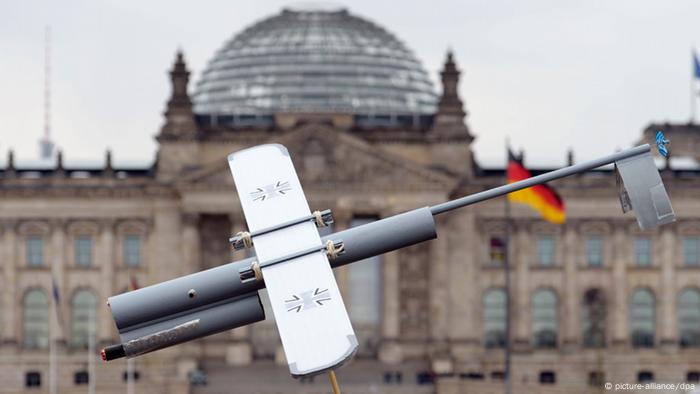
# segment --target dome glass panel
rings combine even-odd
[[[434,113],[437,99],[433,87],[421,65],[411,52],[395,36],[373,23],[353,15],[345,10],[301,10],[284,9],[281,13],[260,21],[236,35],[219,50],[208,64],[196,86],[194,95],[195,113],[202,115],[268,115],[278,112],[349,113],[359,115],[427,115]]]

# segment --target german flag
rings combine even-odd
[[[566,218],[565,211],[565,206],[562,199],[554,189],[545,184],[541,184],[507,194],[510,201],[526,204],[540,213],[544,219],[552,223],[559,224],[564,223]],[[521,158],[516,157],[509,149],[508,152],[507,183],[512,183],[532,177],[531,173],[524,167]]]

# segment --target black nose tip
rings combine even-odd
[[[125,357],[125,352],[124,348],[122,344],[114,345],[104,348],[101,352],[101,356],[104,361],[109,361]]]

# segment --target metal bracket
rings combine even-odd
[[[340,240],[333,241],[329,240],[322,246],[315,247],[274,259],[261,264],[255,261],[248,267],[240,269],[239,274],[240,279],[243,283],[254,280],[259,281],[263,279],[262,268],[282,263],[288,261],[314,253],[321,252],[325,252],[328,258],[332,260],[345,253],[344,241]]]
[[[228,239],[235,250],[239,250],[251,247],[252,245],[252,237],[258,236],[306,222],[313,221],[318,228],[328,226],[334,222],[331,210],[327,209],[323,211],[314,211],[312,214],[271,227],[251,233],[247,232],[240,232]]]
[[[253,261],[248,267],[242,268],[239,271],[239,277],[242,283],[245,283],[253,281],[262,281],[262,272],[259,265],[257,261]]]
[[[675,215],[661,178],[650,153],[646,152],[639,155],[619,160],[614,163],[617,174],[621,205],[624,212],[632,210],[637,218],[638,223],[641,229],[651,229],[675,221]]]

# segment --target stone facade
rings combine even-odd
[[[108,155],[104,168],[88,169],[55,168],[42,170],[16,169],[11,158],[0,179],[0,216],[1,296],[0,393],[48,392],[48,348],[28,348],[25,344],[28,315],[24,299],[30,289],[40,289],[51,306],[54,282],[60,293],[59,313],[45,309],[57,348],[59,392],[83,392],[87,387],[75,383],[76,372],[88,371],[86,348],[71,346],[73,327],[72,295],[85,288],[97,297],[96,348],[117,342],[116,329],[104,301],[108,296],[128,290],[134,280],[142,287],[242,258],[246,253],[230,251],[226,238],[245,226],[225,157],[230,152],[257,144],[275,142],[288,147],[312,208],[334,210],[335,230],[347,229],[355,217],[384,217],[503,184],[504,170],[480,168],[471,155],[472,135],[465,122],[463,105],[457,94],[459,74],[451,53],[442,72],[443,94],[432,126],[425,128],[361,129],[353,126],[352,118],[341,114],[276,114],[274,127],[230,129],[197,124],[187,92],[189,74],[180,53],[170,75],[174,91],[166,109],[155,165],[139,170],[113,168]],[[513,376],[514,392],[562,393],[599,392],[600,384],[590,384],[591,373],[601,372],[600,382],[636,382],[640,372],[652,372],[654,382],[681,382],[700,369],[700,350],[679,346],[678,307],[679,291],[700,284],[700,267],[684,262],[683,239],[700,236],[700,171],[667,169],[661,172],[679,220],[654,232],[640,233],[633,218],[621,214],[613,172],[602,170],[553,182],[567,204],[567,223],[557,226],[543,222],[527,207],[513,205],[513,230],[511,239]],[[362,348],[356,361],[338,372],[347,393],[494,393],[503,391],[504,351],[485,347],[484,296],[488,290],[505,286],[504,267],[492,264],[491,239],[504,235],[504,199],[496,199],[436,217],[439,239],[383,255],[381,268],[380,322],[357,326]],[[288,377],[273,321],[269,320],[143,356],[136,361],[138,393],[216,392],[266,393],[326,391],[325,380],[297,382]],[[635,349],[630,338],[630,296],[636,288],[650,289],[655,298],[653,347]],[[553,348],[537,349],[533,340],[532,296],[543,287],[556,293],[556,344]],[[584,294],[592,288],[603,292],[607,308],[603,348],[585,348],[582,319]],[[96,364],[97,391],[101,393],[123,392],[125,361]],[[352,265],[335,270],[346,304],[361,287],[352,287]],[[587,261],[586,239],[591,235],[602,239],[601,265],[592,268]],[[642,236],[651,241],[650,265],[635,265],[635,238]],[[77,264],[76,237],[91,239],[90,265]],[[552,265],[541,265],[538,239],[544,235],[552,242]],[[43,261],[35,266],[29,263],[29,238],[42,240]],[[187,373],[199,368],[209,374],[209,386],[190,387]],[[139,264],[128,263],[126,242],[138,242]],[[29,372],[40,373],[41,387],[25,388]],[[700,137],[700,127],[683,125],[685,135]],[[435,384],[417,385],[415,377],[419,376]]]

